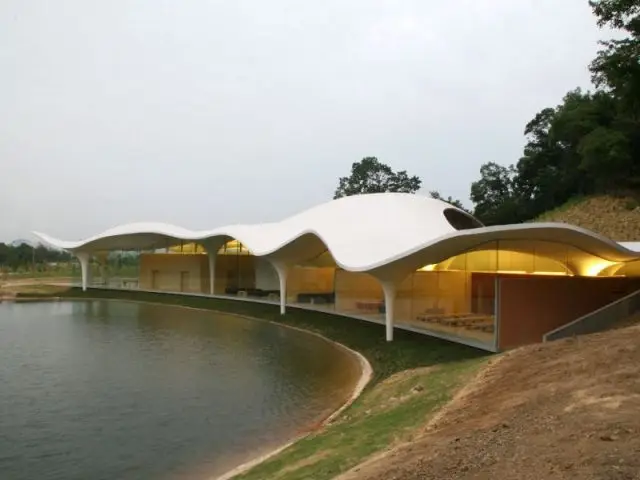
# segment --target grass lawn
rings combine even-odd
[[[23,271],[0,274],[0,280],[4,279],[7,281],[23,279],[49,278],[54,277],[64,277],[81,278],[81,271],[79,265],[74,268],[68,266],[48,268],[40,271],[34,271],[30,269]],[[126,266],[116,269],[109,269],[109,276],[113,278],[120,277],[138,277],[138,268],[133,266]],[[92,274],[96,277],[100,277],[100,271],[98,267],[92,265]]]
[[[358,400],[331,424],[301,440],[282,452],[238,477],[244,479],[329,479],[359,463],[368,456],[397,442],[409,440],[414,433],[425,424],[433,413],[450,399],[458,387],[473,375],[490,355],[485,352],[472,348],[410,332],[395,330],[393,342],[385,342],[384,326],[328,314],[289,308],[286,315],[280,316],[278,306],[212,298],[128,291],[91,290],[85,293],[79,289],[41,286],[21,289],[17,297],[35,297],[113,298],[172,304],[235,313],[293,326],[315,332],[358,351],[367,358],[373,369],[372,380]]]

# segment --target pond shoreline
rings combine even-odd
[[[252,316],[224,311],[184,305],[171,305],[175,307],[221,314],[227,316],[241,318],[253,321],[265,322],[291,329],[317,337],[348,353],[358,364],[360,369],[360,376],[347,400],[336,410],[318,423],[312,424],[310,428],[305,428],[305,433],[300,434],[281,445],[265,453],[244,462],[221,475],[214,476],[209,480],[230,480],[234,477],[246,472],[261,463],[275,456],[304,438],[323,429],[337,418],[357,400],[371,380],[373,375],[373,370],[368,360],[361,353],[327,337],[319,333],[298,327]],[[111,301],[158,305],[166,305],[165,303],[142,300],[124,299],[84,296],[69,296],[59,297],[42,295],[44,296],[15,297],[5,299],[15,303],[41,301],[47,302],[68,301]]]
[[[328,410],[311,428],[292,434],[294,440],[275,450],[276,443],[253,450],[254,459],[243,463],[241,458],[237,460],[240,466],[225,473],[227,479],[260,480],[277,477],[283,480],[301,480],[305,479],[330,480],[359,464],[367,458],[388,448],[391,443],[410,438],[465,384],[492,355],[484,350],[400,329],[396,330],[393,342],[386,342],[383,327],[379,324],[319,311],[291,308],[282,316],[277,305],[213,297],[184,295],[170,292],[153,292],[95,289],[85,292],[76,287],[40,284],[20,287],[16,293],[19,299],[38,298],[44,300],[83,298],[126,300],[215,311],[287,326],[312,333],[362,355],[371,366],[371,378],[358,398],[331,415]],[[204,478],[221,480],[220,473],[211,473]]]
[[[306,437],[323,429],[330,424],[336,419],[359,398],[365,388],[372,378],[373,370],[369,362],[362,354],[343,345],[314,332],[312,332],[295,327],[289,326],[291,328],[320,337],[330,342],[339,348],[344,349],[354,356],[360,365],[361,371],[360,377],[352,393],[345,403],[316,426],[312,429],[300,435],[280,446],[266,453],[246,462],[245,462],[220,476],[213,477],[211,480],[230,480],[238,475],[246,472],[263,462],[277,455]],[[243,317],[261,321],[260,319],[249,317]]]

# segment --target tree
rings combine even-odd
[[[42,245],[37,245],[35,248],[29,244],[23,243],[16,245],[8,245],[0,242],[0,270],[6,269],[11,271],[32,269],[35,266],[41,270],[45,268],[45,264],[51,262],[66,262],[70,261],[72,257],[69,253],[58,250],[50,249]]]
[[[640,183],[640,121],[640,0],[593,0],[589,2],[598,20],[598,26],[603,27],[607,26],[620,31],[627,37],[600,42],[603,47],[592,62],[590,66],[593,81],[598,89],[611,94],[616,104],[617,113],[614,127],[595,132],[590,138],[586,139],[582,149],[586,165],[596,170],[615,171],[617,179],[611,176],[611,183],[621,179],[628,188],[637,189]]]
[[[409,176],[406,171],[402,171],[394,172],[389,166],[378,161],[377,157],[365,157],[359,162],[353,163],[350,176],[340,178],[338,187],[335,192],[334,199],[354,195],[370,193],[396,192],[407,193],[415,193],[420,189],[421,181],[418,176]]]
[[[466,212],[471,213],[463,206],[462,202],[449,196],[445,199],[438,191],[430,191],[429,194],[432,198],[443,201],[450,204],[455,207]]]
[[[602,27],[607,26],[624,32],[628,37],[599,42],[604,48],[600,50],[590,66],[593,81],[596,87],[603,88],[611,92],[622,101],[621,106],[637,120],[640,106],[640,64],[638,60],[640,56],[640,0],[593,0],[589,3],[598,20],[598,25]]]
[[[474,215],[487,225],[529,220],[566,202],[573,197],[598,193],[614,193],[618,191],[639,190],[640,183],[640,0],[591,0],[589,4],[597,18],[598,25],[617,29],[626,34],[626,38],[601,42],[602,48],[589,66],[596,89],[593,93],[575,89],[566,94],[559,105],[542,109],[526,126],[524,133],[527,141],[522,156],[515,166],[505,167],[490,162],[482,166],[480,179],[472,184],[471,197],[475,207]]]
[[[584,138],[596,129],[611,123],[613,114],[606,98],[576,89],[566,94],[561,104],[554,108],[546,108],[539,112],[525,128],[525,134],[528,140],[523,155],[516,165],[517,174],[515,180],[516,187],[520,199],[522,215],[526,218],[532,218],[565,202],[572,197],[592,193],[595,181],[591,171],[583,168],[583,160],[580,147]]]
[[[514,188],[516,173],[514,166],[505,167],[490,161],[480,167],[481,179],[471,184],[471,199],[475,205],[474,216],[487,225],[503,224],[516,222],[520,220],[518,213],[518,199]]]

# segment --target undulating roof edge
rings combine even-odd
[[[609,261],[622,262],[640,258],[640,242],[619,243],[583,228],[561,223],[531,223],[456,230],[444,212],[455,208],[442,201],[418,195],[386,193],[347,197],[314,207],[278,222],[252,225],[232,225],[211,230],[195,231],[164,223],[138,223],[121,225],[81,241],[64,241],[39,232],[32,232],[46,243],[72,252],[135,248],[158,248],[183,242],[197,242],[214,246],[220,245],[229,239],[239,240],[256,256],[275,256],[287,247],[305,238],[314,237],[324,244],[340,267],[352,271],[376,270],[410,256],[426,263],[435,263],[489,242],[504,240],[524,240],[556,242],[571,245],[585,252]]]

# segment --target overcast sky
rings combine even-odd
[[[469,203],[469,188],[483,162],[514,163],[522,153],[524,125],[543,107],[556,105],[570,88],[590,85],[587,67],[605,33],[598,30],[586,0],[414,0],[326,0],[315,2],[295,0],[56,0],[1,0],[0,9],[0,241],[31,237],[30,230],[39,230],[66,239],[79,239],[124,222],[161,221],[199,230],[234,223],[273,221],[332,198],[339,177],[348,174],[352,163],[368,155],[422,178],[424,194],[433,188]]]

